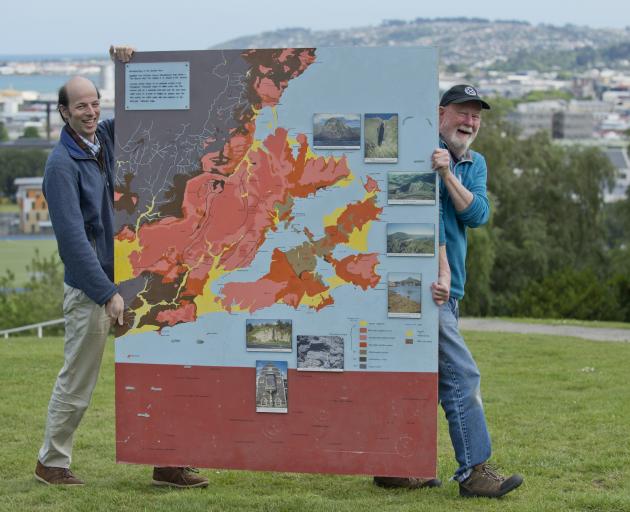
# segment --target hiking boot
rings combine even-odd
[[[199,472],[197,469],[189,467],[154,467],[152,484],[156,486],[166,486],[180,488],[187,488],[208,487],[208,479],[198,474]]]
[[[431,479],[427,479],[410,477],[406,478],[400,477],[374,477],[373,481],[375,485],[386,488],[402,488],[412,490],[424,488],[428,488],[441,487],[442,483],[438,478]]]
[[[37,480],[47,485],[56,485],[79,486],[84,485],[84,482],[78,478],[67,468],[44,466],[38,459],[34,475]]]
[[[522,475],[515,474],[507,478],[501,475],[490,465],[484,463],[473,467],[470,476],[464,481],[459,483],[459,492],[461,497],[486,497],[493,498],[500,497],[515,489],[521,485],[523,481]]]

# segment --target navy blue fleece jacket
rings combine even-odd
[[[43,185],[43,191],[46,198],[60,256],[64,264],[64,282],[70,286],[81,289],[91,299],[99,305],[105,304],[117,291],[113,281],[114,260],[113,249],[113,180],[114,158],[114,123],[112,119],[99,123],[96,134],[101,144],[102,158],[100,163],[94,156],[83,150],[71,135],[67,126],[62,129],[59,143],[54,147],[46,163]]]

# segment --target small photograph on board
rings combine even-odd
[[[288,366],[286,361],[264,361],[260,360],[256,362],[256,412],[277,413],[288,413],[288,382],[287,378],[288,370]]]
[[[313,114],[313,147],[317,149],[360,149],[361,141],[361,114],[321,113]]]
[[[342,336],[325,336],[303,335],[297,335],[297,371],[320,371],[341,372],[344,368],[344,340]]]
[[[388,204],[392,205],[399,204],[434,205],[436,201],[436,174],[431,170],[430,172],[388,172]]]
[[[396,163],[398,160],[398,114],[392,113],[384,113],[376,114],[367,112],[364,116],[364,161],[367,163]]]
[[[390,272],[388,275],[388,317],[393,318],[421,318],[421,303],[422,281],[422,275],[417,273]]]
[[[426,223],[387,223],[387,256],[416,256],[429,257],[435,255],[435,229],[434,224]]]
[[[292,322],[290,319],[286,320],[276,319],[246,319],[246,351],[265,351],[288,352],[292,352]]]

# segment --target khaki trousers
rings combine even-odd
[[[110,320],[105,312],[105,307],[96,304],[80,290],[64,284],[64,300],[63,307],[65,322],[64,364],[57,377],[49,404],[44,440],[38,455],[39,461],[46,466],[69,468],[71,460],[73,436],[89,404],[98,377],[103,353],[110,326]]]

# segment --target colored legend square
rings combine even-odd
[[[367,350],[365,349],[361,349],[360,351],[360,355],[367,355]]]
[[[413,335],[413,331],[411,330],[407,330],[405,334],[405,335],[407,338],[411,338]]]
[[[367,357],[360,357],[359,360],[361,362],[367,362]]]
[[[360,328],[360,333],[367,333],[368,331],[368,329],[363,327]]]
[[[413,344],[413,339],[405,339],[405,343],[408,344]]]
[[[360,369],[367,369],[367,365],[365,364],[360,364]]]
[[[368,339],[367,335],[360,335],[360,340],[362,340],[363,341]]]
[[[368,343],[366,342],[360,342],[359,345],[361,347],[367,347],[368,345]]]
[[[367,327],[368,323],[368,322],[363,320],[359,322],[359,325],[362,327]]]

